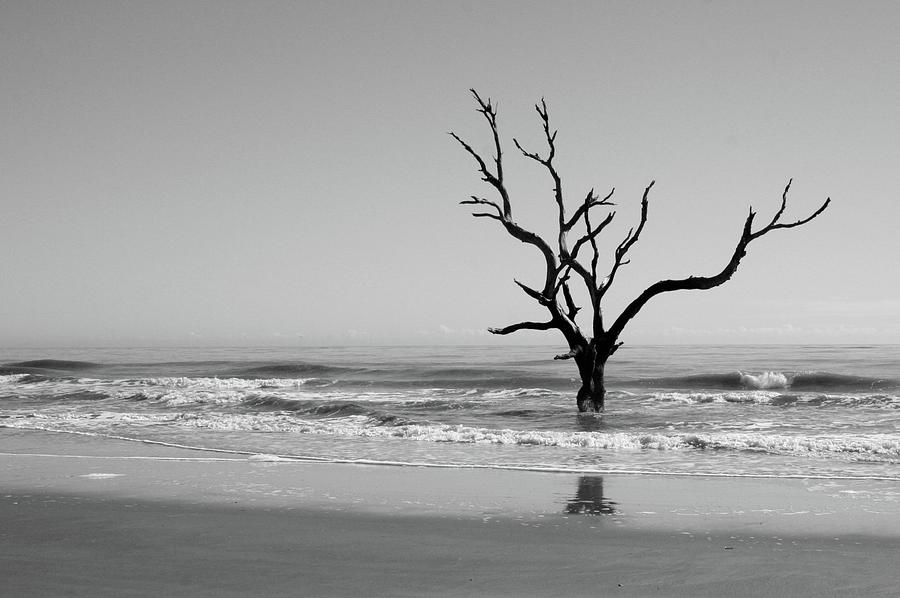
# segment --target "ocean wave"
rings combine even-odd
[[[558,396],[558,392],[552,390],[541,388],[529,388],[519,387],[517,388],[510,388],[494,390],[487,390],[481,396],[486,399],[501,399],[524,398],[537,398],[553,396]]]
[[[900,438],[888,434],[865,436],[839,435],[798,436],[757,433],[681,433],[669,434],[654,432],[569,432],[542,430],[495,429],[458,425],[405,424],[390,426],[373,426],[371,418],[360,415],[334,420],[307,420],[256,415],[244,416],[233,415],[213,418],[194,418],[187,422],[190,426],[207,429],[236,431],[244,430],[300,433],[472,444],[490,444],[612,450],[617,451],[652,450],[666,451],[689,450],[715,450],[750,451],[776,454],[809,455],[835,454],[878,461],[894,461],[900,459]]]
[[[207,377],[158,377],[154,378],[141,378],[116,381],[123,386],[139,386],[205,390],[230,390],[280,388],[295,388],[300,387],[319,380],[315,378],[260,378],[256,379]]]
[[[781,394],[769,391],[737,391],[735,392],[665,392],[653,393],[648,397],[653,401],[668,403],[676,403],[688,405],[714,403],[768,404]]]
[[[293,363],[274,363],[241,368],[234,371],[237,375],[250,378],[264,377],[271,378],[287,378],[307,376],[336,376],[341,374],[363,372],[365,368],[360,368],[303,362]]]
[[[492,390],[486,389],[426,387],[394,388],[378,387],[349,388],[316,378],[261,378],[257,379],[177,376],[121,379],[73,378],[40,379],[31,374],[11,374],[0,377],[0,387],[4,387],[19,397],[48,402],[76,398],[82,393],[97,393],[90,398],[102,396],[106,398],[125,401],[148,401],[171,407],[184,407],[192,405],[234,405],[244,403],[246,407],[275,408],[291,410],[316,409],[322,411],[321,403],[335,402],[378,403],[398,405],[421,412],[468,409],[523,400],[557,396],[555,392],[541,388],[512,388]]]
[[[254,411],[276,411],[327,417],[364,414],[386,420],[396,417],[385,413],[393,409],[399,409],[423,414],[480,408],[493,403],[480,400],[467,400],[452,392],[442,398],[437,391],[403,393],[395,391],[371,392],[317,391],[313,390],[301,391],[285,388],[248,387],[244,388],[207,388],[158,387],[154,388],[138,388],[136,392],[125,389],[111,393],[113,398],[124,401],[147,401],[166,408],[222,407]]]
[[[633,386],[681,389],[711,389],[721,390],[744,389],[768,390],[773,389],[818,390],[824,392],[848,392],[885,391],[900,389],[900,380],[822,372],[789,372],[767,371],[753,372],[737,371],[727,373],[697,374],[669,377],[640,379],[622,382],[625,387]]]
[[[791,388],[798,390],[817,389],[852,392],[857,391],[871,391],[875,390],[886,391],[900,389],[900,380],[884,378],[838,374],[823,372],[807,372],[795,374],[791,380]]]
[[[255,411],[266,410],[292,414],[297,417],[310,416],[333,419],[343,418],[349,416],[361,416],[380,425],[398,425],[412,423],[429,418],[440,412],[484,408],[486,404],[484,401],[465,401],[454,397],[422,399],[415,395],[401,397],[394,394],[385,396],[366,396],[343,395],[305,399],[292,396],[260,395],[248,398],[243,401],[243,406],[250,407]]]
[[[774,434],[764,429],[738,432],[671,432],[644,430],[613,432],[585,431],[535,430],[421,423],[405,420],[389,413],[368,412],[323,419],[306,419],[294,413],[272,412],[242,414],[186,412],[160,413],[124,413],[105,410],[89,413],[75,411],[6,413],[0,427],[107,433],[165,425],[177,428],[225,432],[253,432],[321,435],[348,438],[362,438],[460,444],[483,444],[608,451],[688,451],[751,452],[783,456],[820,457],[862,462],[885,463],[900,463],[900,437],[894,434],[824,434],[806,435]]]
[[[720,404],[766,405],[777,407],[840,407],[849,408],[866,407],[880,409],[900,409],[900,396],[886,393],[862,393],[842,394],[810,392],[757,390],[745,390],[747,391],[675,392],[659,392],[647,394],[647,399],[652,402],[669,403],[687,405]]]
[[[373,412],[371,406],[351,401],[328,401],[304,400],[293,398],[267,395],[269,396],[256,396],[244,400],[243,404],[250,407],[263,408],[284,411],[289,411],[304,414],[327,416],[339,416],[368,414]]]
[[[125,425],[127,426],[142,427],[168,423],[176,423],[198,416],[184,413],[126,413],[115,411],[102,411],[87,413],[73,410],[61,411],[30,411],[24,410],[19,412],[11,411],[5,413],[0,427],[31,429],[70,431],[89,431]]]
[[[745,387],[759,389],[781,389],[786,388],[792,384],[792,382],[787,375],[779,372],[766,371],[756,375],[740,372],[740,384]]]
[[[338,381],[316,377],[304,378],[261,378],[249,379],[245,378],[193,377],[157,377],[116,381],[125,386],[139,386],[213,390],[260,389],[287,389],[307,387],[314,387],[318,389],[325,387],[334,387],[335,391],[353,395],[365,396],[370,394],[403,396],[411,394],[419,396],[444,392],[449,392],[458,395],[460,391],[479,396],[486,400],[555,396],[558,392],[545,388],[516,386],[501,388],[456,388],[451,384],[445,385],[422,382],[406,385],[398,384],[401,388],[392,391],[390,382],[378,386],[384,390],[361,390],[350,388]]]
[[[544,412],[536,409],[511,409],[507,410],[503,410],[492,412],[491,415],[501,417],[510,417],[535,418],[544,415]]]
[[[9,368],[46,369],[51,370],[74,371],[92,369],[103,367],[99,364],[91,362],[69,360],[43,359],[32,360],[16,362],[4,365]]]

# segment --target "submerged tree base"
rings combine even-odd
[[[582,383],[576,397],[577,405],[579,412],[603,412],[605,405],[605,386],[604,381],[606,360],[615,350],[605,345],[600,347],[594,342],[587,342],[578,345],[567,354],[558,356],[557,359],[566,359],[574,357]]]
[[[603,412],[605,407],[605,388],[603,388],[602,378],[597,386],[596,382],[590,385],[583,385],[579,390],[577,396],[577,406],[579,412]]]

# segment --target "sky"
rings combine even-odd
[[[648,285],[660,279],[716,273],[728,261],[750,206],[765,220],[779,208],[782,189],[793,178],[786,218],[803,218],[831,196],[829,210],[802,228],[775,232],[754,242],[732,281],[714,290],[673,292],[657,297],[624,330],[626,343],[900,343],[900,166],[899,4],[890,2],[557,2],[517,2],[23,1],[0,0],[0,347],[560,343],[553,332],[494,337],[485,328],[544,318],[544,312],[512,282],[540,283],[543,265],[539,253],[508,236],[492,219],[474,219],[459,200],[490,193],[471,160],[447,133],[452,130],[488,155],[491,135],[475,108],[469,87],[499,103],[499,121],[515,221],[542,234],[553,234],[555,206],[547,173],[514,151],[513,136],[531,150],[545,151],[534,103],[544,97],[558,133],[556,162],[571,206],[589,191],[616,188],[617,214],[600,243],[607,256],[639,218],[641,192],[653,180],[648,222],[605,305],[608,320]]]

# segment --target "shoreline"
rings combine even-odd
[[[58,430],[12,426],[7,428],[0,424],[0,429],[12,434],[43,435],[60,438],[83,438],[88,442],[117,445],[126,452],[132,452],[123,448],[129,445],[146,447],[149,451],[155,448],[196,454],[196,459],[229,461],[246,459],[273,462],[277,461],[300,464],[312,463],[387,467],[408,467],[438,469],[459,469],[524,472],[570,475],[625,476],[691,478],[798,480],[812,480],[848,482],[868,482],[900,484],[900,475],[846,475],[842,474],[798,473],[777,474],[771,473],[734,473],[671,471],[610,468],[567,468],[535,465],[489,464],[482,465],[429,462],[318,457],[299,454],[261,453],[248,450],[228,449],[186,445],[149,439],[140,439],[68,430]],[[38,452],[32,456],[75,457],[79,455],[46,454]],[[141,456],[118,456],[117,458],[166,458]],[[189,459],[183,456],[171,456],[172,460]],[[90,458],[101,458],[96,455],[83,455]],[[0,449],[4,439],[0,436]]]
[[[348,595],[533,596],[560,595],[770,596],[893,595],[900,580],[895,564],[900,554],[900,483],[617,475],[587,475],[499,470],[396,467],[213,457],[203,451],[0,428],[0,552],[6,586],[13,595],[139,596]]]

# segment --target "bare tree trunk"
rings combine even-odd
[[[603,412],[605,404],[605,390],[604,377],[606,360],[608,356],[599,353],[591,346],[584,349],[577,355],[576,359],[582,384],[577,394],[577,407],[580,412],[592,411],[597,412]]]

